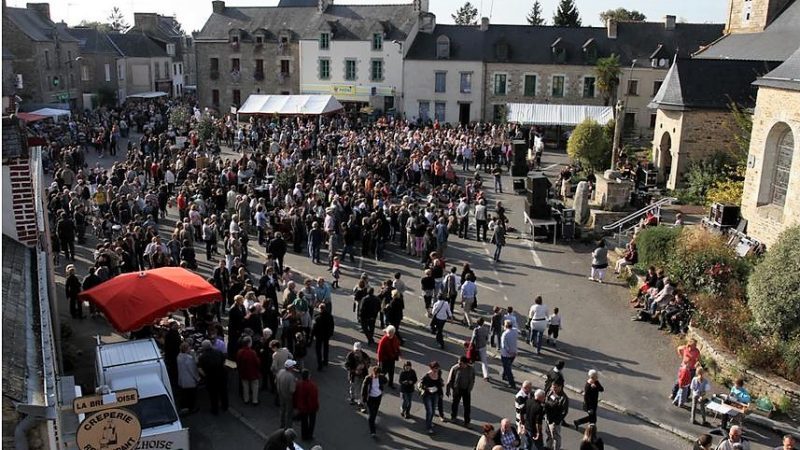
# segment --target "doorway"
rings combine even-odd
[[[459,122],[464,125],[469,124],[470,120],[471,104],[469,103],[459,103]]]
[[[665,132],[661,137],[658,149],[658,156],[657,160],[659,172],[658,178],[666,185],[670,182],[672,161],[671,144],[671,136],[669,132]]]

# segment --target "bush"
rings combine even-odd
[[[696,310],[692,320],[692,325],[711,334],[724,346],[734,352],[747,344],[749,334],[744,326],[751,320],[751,314],[744,301],[737,297],[724,297],[705,293],[691,297]]]
[[[734,181],[742,181],[743,177],[739,175],[742,171],[732,156],[727,153],[716,153],[706,159],[689,163],[685,177],[685,187],[673,193],[682,204],[710,204],[709,193],[714,192],[716,196],[720,196],[719,191],[728,188],[723,183]]]
[[[670,259],[677,239],[681,232],[682,228],[678,227],[657,226],[643,229],[637,234],[636,239],[637,248],[639,256],[639,264],[645,268],[653,265],[661,267],[665,266]]]
[[[749,280],[748,288],[749,306],[753,314],[756,324],[768,334],[776,334],[785,340],[791,336],[800,335],[800,225],[785,230],[778,238],[776,243],[766,254],[762,261],[757,265]]]
[[[745,280],[750,271],[750,265],[748,261],[737,257],[734,251],[721,236],[715,235],[702,228],[693,227],[683,229],[676,242],[667,266],[667,272],[671,278],[679,282],[687,292],[704,292],[720,295],[728,295],[737,291],[740,287],[739,280]]]
[[[604,127],[591,119],[588,119],[578,125],[570,136],[567,145],[567,152],[571,159],[579,161],[585,166],[597,170],[602,170],[610,165],[611,149],[611,144],[605,131]]]

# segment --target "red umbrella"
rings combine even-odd
[[[222,300],[222,293],[200,276],[182,268],[176,267],[165,267],[146,271],[123,274],[81,293],[79,298],[93,303],[102,311],[115,329],[121,332],[136,330],[171,312],[199,304]]]

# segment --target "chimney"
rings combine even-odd
[[[613,19],[609,19],[606,21],[607,35],[608,39],[617,39],[617,21]]]
[[[225,8],[225,1],[221,0],[213,0],[212,3],[212,12],[214,13],[221,14],[224,12]]]
[[[134,26],[142,30],[153,30],[157,28],[158,22],[158,13],[138,13],[134,12]]]
[[[324,13],[327,9],[327,8],[333,4],[333,0],[318,0],[318,6],[319,12]]]
[[[27,3],[26,8],[34,11],[41,17],[47,20],[51,20],[50,15],[50,10],[49,3]]]
[[[429,0],[414,0],[413,3],[414,12],[420,13],[421,12],[428,12],[429,10]]]
[[[480,26],[480,30],[483,31],[487,31],[489,27],[490,21],[488,17],[482,17],[481,19]]]
[[[666,15],[664,19],[665,27],[666,30],[674,30],[676,26],[676,16],[674,15]]]

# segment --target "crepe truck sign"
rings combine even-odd
[[[93,395],[78,397],[73,400],[73,409],[76,414],[85,414],[98,411],[109,408],[128,406],[138,403],[138,393],[137,389],[126,389],[103,395]]]
[[[127,410],[119,408],[112,408],[97,412],[89,416],[80,424],[76,437],[79,450],[134,450],[139,441],[141,434],[141,425],[136,415]]]

